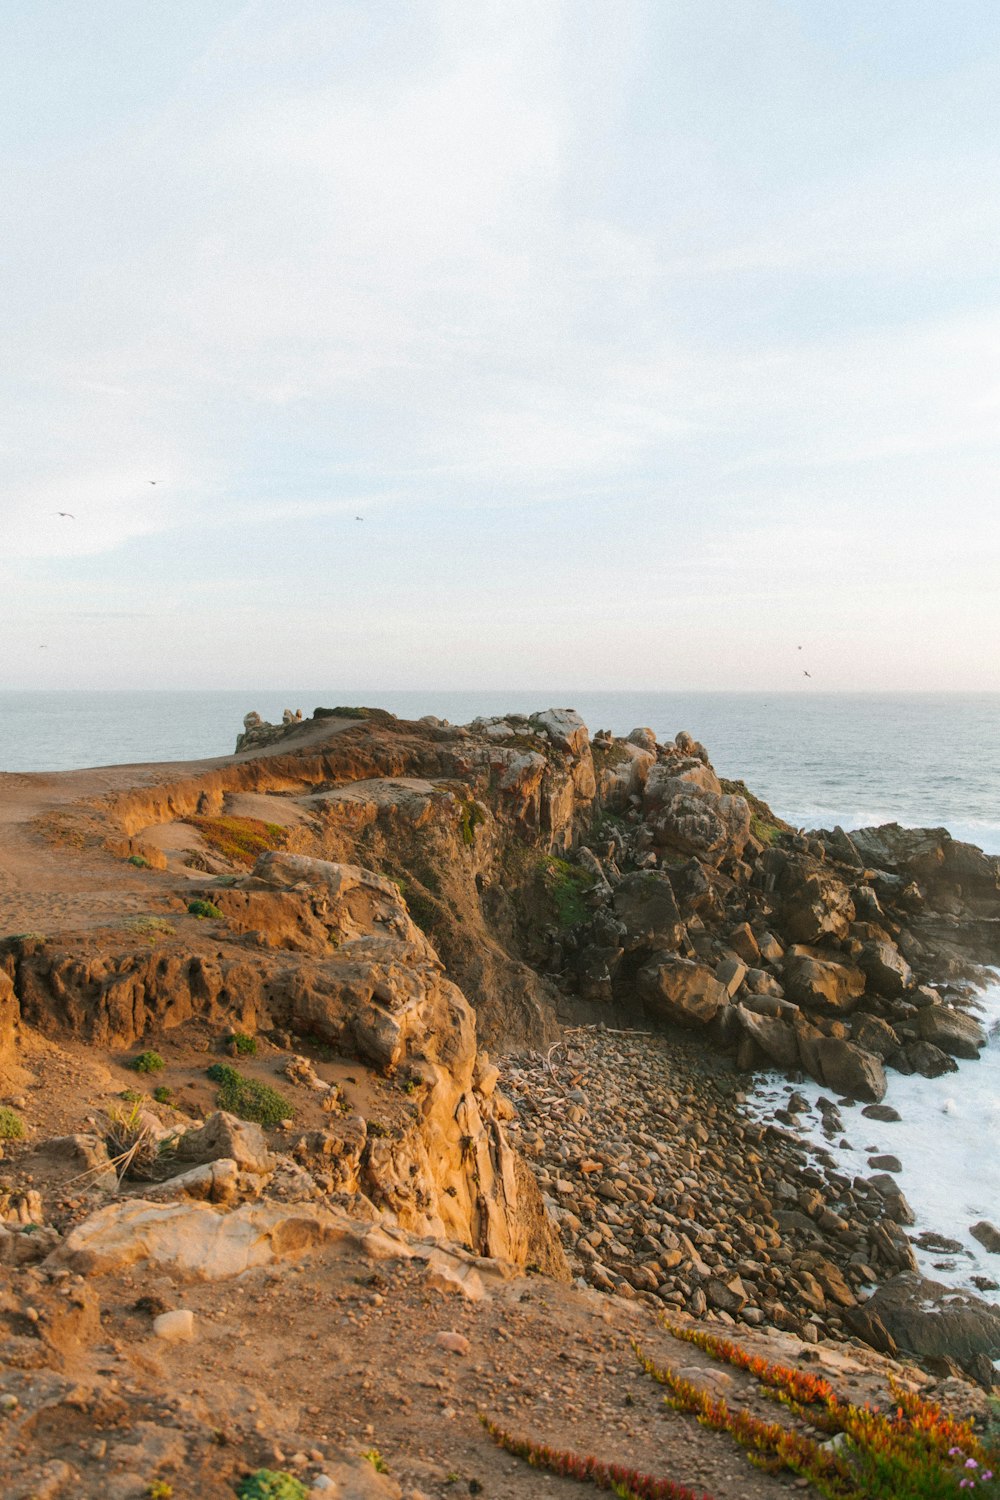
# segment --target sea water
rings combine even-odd
[[[684,728],[705,744],[720,775],[741,779],[794,826],[853,828],[892,820],[911,826],[940,826],[994,854],[1000,851],[1000,694],[773,694],[534,691],[395,691],[329,687],[310,691],[249,689],[214,692],[0,692],[0,771],[51,771],[90,765],[200,758],[230,754],[248,709],[280,722],[282,709],[355,704],[384,707],[407,719],[430,714],[461,724],[481,715],[573,705],[592,729],[607,728],[620,734],[648,724],[662,741]],[[870,1175],[869,1154],[894,1154],[903,1163],[899,1181],[918,1219],[913,1234],[926,1228],[962,1242],[963,1256],[917,1251],[922,1271],[943,1281],[966,1286],[974,1273],[1000,1281],[1000,1255],[989,1255],[967,1232],[982,1218],[1000,1226],[1000,979],[981,999],[989,1041],[979,1061],[959,1061],[958,1071],[933,1080],[890,1073],[887,1101],[899,1110],[901,1123],[868,1121],[858,1110],[844,1110],[846,1148],[825,1142],[813,1115],[814,1143],[832,1152],[848,1175]],[[761,1076],[754,1107],[767,1111],[784,1101],[788,1082],[773,1075]],[[813,1106],[822,1090],[810,1083],[799,1086]]]

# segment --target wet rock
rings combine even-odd
[[[916,1023],[920,1038],[947,1053],[960,1058],[975,1059],[986,1042],[986,1036],[978,1022],[969,1015],[942,1005],[933,1005],[920,1010]]]
[[[981,1355],[992,1361],[1000,1356],[1000,1309],[970,1294],[956,1292],[941,1284],[907,1272],[890,1280],[876,1290],[865,1306],[866,1311],[879,1318],[899,1347],[918,1356],[945,1356],[953,1359],[967,1371]]]
[[[984,1220],[978,1222],[970,1227],[970,1234],[990,1253],[1000,1254],[1000,1230],[990,1222]]]

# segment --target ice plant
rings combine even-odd
[[[732,1412],[725,1401],[707,1394],[669,1369],[655,1366],[636,1345],[636,1353],[647,1372],[669,1388],[668,1403],[693,1414],[705,1424],[725,1430],[750,1451],[753,1461],[789,1468],[807,1478],[823,1494],[837,1500],[945,1500],[959,1491],[991,1484],[995,1458],[976,1437],[971,1422],[958,1422],[936,1405],[890,1381],[895,1410],[886,1412],[842,1400],[827,1381],[753,1356],[731,1341],[700,1330],[681,1329],[661,1318],[662,1325],[677,1339],[694,1344],[712,1357],[750,1373],[784,1402],[792,1414],[829,1433],[842,1434],[849,1440],[839,1453],[807,1436],[791,1432],[741,1411]]]
[[[536,1468],[547,1470],[557,1475],[591,1483],[597,1488],[610,1490],[622,1500],[714,1500],[707,1492],[697,1492],[668,1478],[658,1478],[622,1465],[608,1464],[592,1456],[582,1456],[569,1451],[558,1450],[511,1434],[481,1413],[480,1421],[492,1439],[502,1448]]]

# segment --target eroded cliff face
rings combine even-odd
[[[187,953],[60,954],[34,938],[6,944],[2,1018],[15,1019],[54,1039],[70,1035],[114,1051],[199,1020],[223,1033],[286,1033],[324,1044],[405,1089],[406,1105],[388,1128],[359,1116],[338,1117],[298,1138],[297,1160],[330,1175],[337,1192],[361,1193],[412,1233],[453,1241],[479,1252],[565,1275],[563,1255],[547,1223],[534,1179],[518,1167],[503,1125],[510,1108],[496,1090],[497,1071],[477,1045],[475,1014],[462,992],[446,976],[432,945],[410,918],[396,884],[366,869],[276,852],[259,859],[255,872],[238,887],[215,890],[221,917],[211,942]]]

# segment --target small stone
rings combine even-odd
[[[194,1337],[194,1315],[191,1310],[178,1309],[160,1314],[153,1320],[153,1332],[155,1336],[168,1342],[192,1341]]]
[[[436,1336],[435,1343],[437,1347],[462,1356],[469,1355],[471,1348],[470,1342],[464,1335],[452,1330],[440,1331]]]

